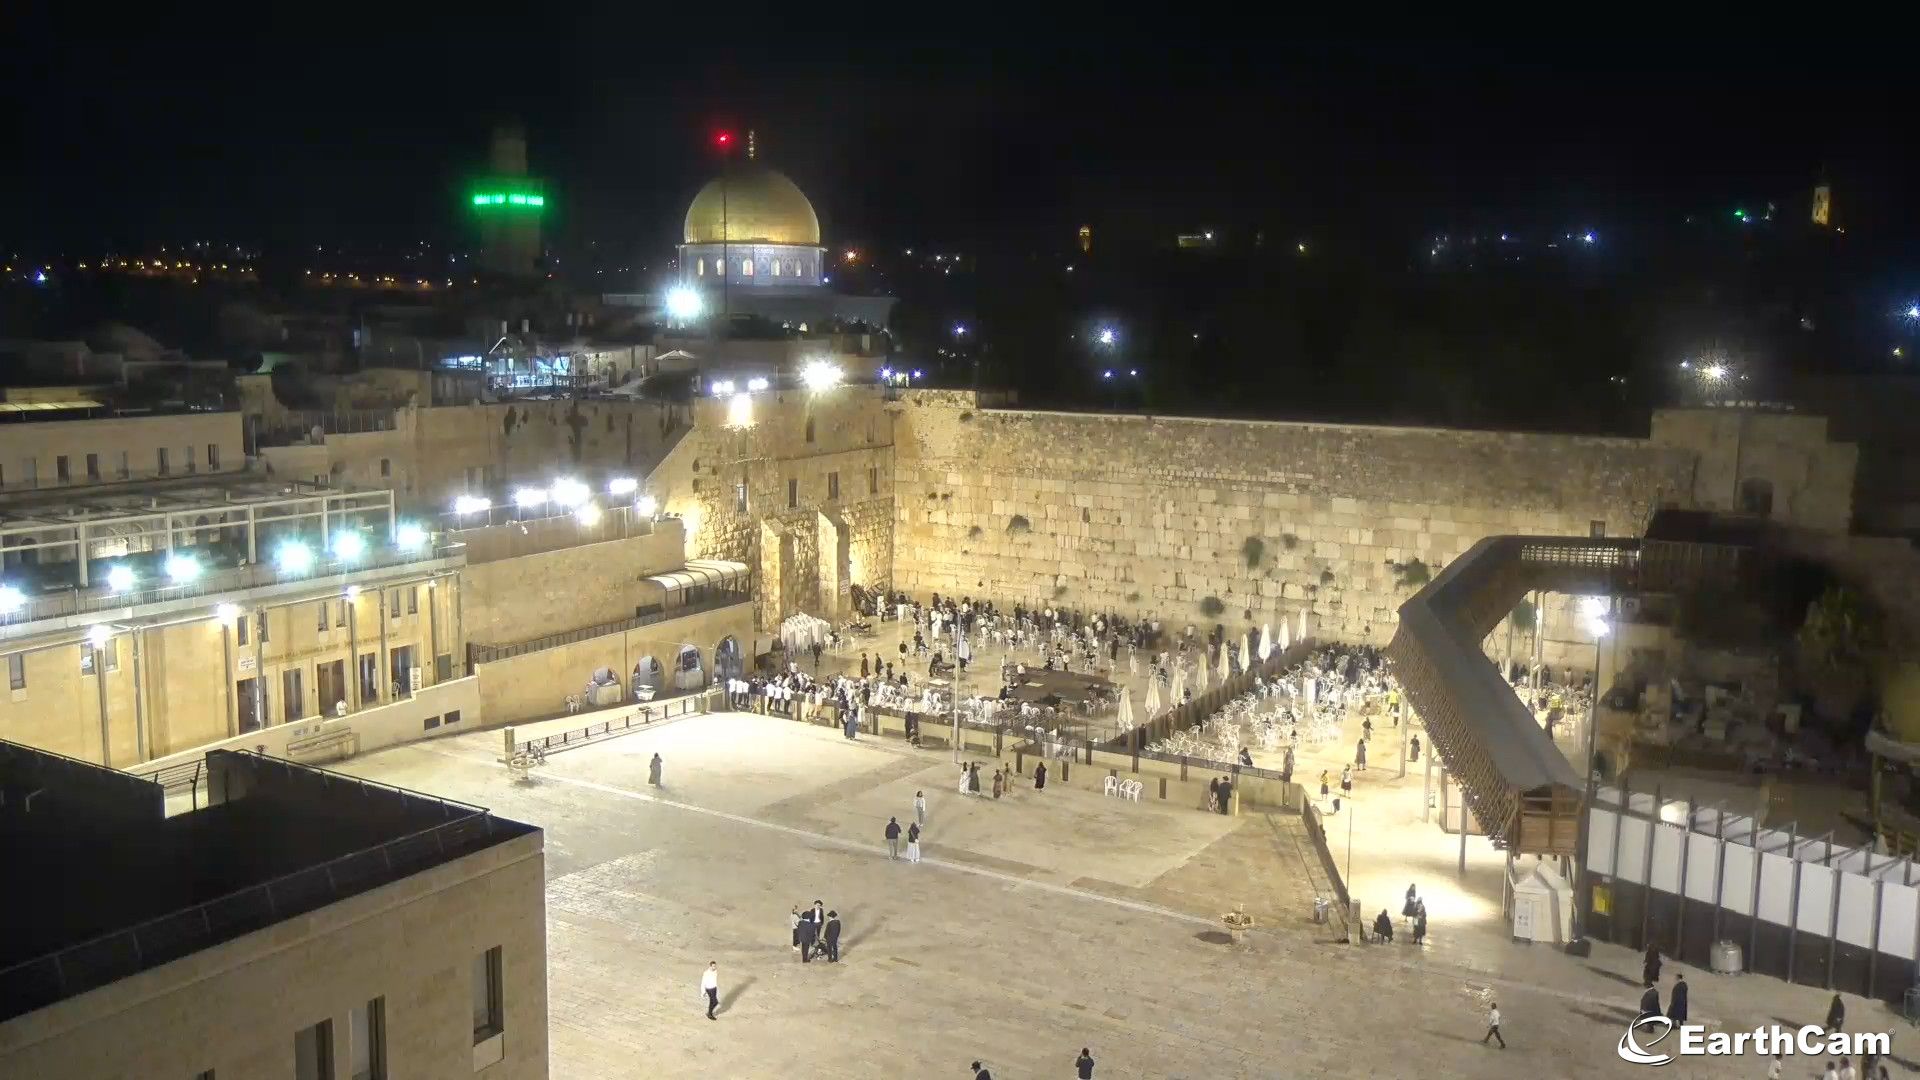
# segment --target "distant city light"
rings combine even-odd
[[[953,328],[953,334],[957,337],[962,337],[966,335],[968,331],[966,325],[957,323]]]
[[[93,648],[97,650],[105,647],[111,639],[113,634],[111,626],[107,624],[95,624],[88,628],[87,639]]]
[[[473,495],[462,495],[457,497],[454,503],[454,510],[457,515],[467,515],[486,512],[491,509],[491,502],[487,498]]]
[[[666,299],[668,313],[674,320],[685,321],[696,319],[702,314],[704,303],[699,291],[689,286],[681,285],[669,290]]]
[[[652,495],[641,496],[637,504],[638,512],[644,517],[651,517],[658,511],[658,502]]]
[[[364,555],[366,548],[366,539],[358,530],[344,530],[335,534],[330,545],[330,550],[337,560],[354,561]]]
[[[135,574],[131,568],[123,564],[111,566],[106,576],[106,582],[110,590],[114,592],[123,592],[131,590],[135,584]]]
[[[891,381],[894,375],[894,371],[889,367],[883,367],[879,372],[880,378],[884,381]]]
[[[26,604],[26,595],[17,587],[10,585],[0,586],[0,614],[9,615],[16,613]]]
[[[296,574],[308,572],[313,564],[313,553],[305,544],[297,541],[288,541],[281,544],[276,551],[274,559],[277,569],[282,572]]]
[[[807,363],[800,372],[800,380],[808,389],[816,391],[828,389],[838,384],[842,378],[841,368],[826,360],[815,360]]]
[[[1113,375],[1113,371],[1110,369],[1102,371],[1102,379],[1111,379]]]
[[[630,494],[636,491],[638,487],[638,480],[632,477],[618,477],[609,482],[608,489],[609,494],[617,496]]]
[[[716,396],[721,396],[735,393],[735,383],[731,380],[714,380],[711,385],[711,393]]]
[[[726,131],[722,131],[716,134],[715,139],[716,144],[723,148],[729,147],[733,139],[732,133]]]
[[[1906,308],[1904,314],[1906,318],[1914,320],[1920,320],[1920,304],[1912,304]]]
[[[748,380],[747,389],[750,392],[760,392],[769,389],[769,380],[763,377],[756,377]]]
[[[1105,346],[1113,346],[1117,340],[1117,333],[1112,327],[1102,327],[1097,334],[1097,340],[1100,345]]]
[[[552,501],[563,508],[573,508],[585,503],[591,496],[590,490],[583,482],[568,478],[555,481],[549,489],[549,496]]]
[[[1582,236],[1582,241],[1586,244],[1591,245],[1596,242],[1596,237],[1594,233],[1590,231],[1584,233]]]
[[[545,504],[549,496],[545,489],[535,488],[522,488],[515,491],[513,496],[515,507],[523,509],[535,508]]]
[[[1701,374],[1707,381],[1714,382],[1722,381],[1727,376],[1727,370],[1724,364],[1715,363],[1709,365],[1702,369]]]
[[[1138,377],[1138,373],[1137,369],[1130,369],[1128,373],[1129,377]]]
[[[414,550],[424,546],[428,538],[428,534],[424,528],[414,522],[403,523],[396,529],[395,538],[395,545],[402,550]]]
[[[169,580],[176,584],[186,584],[198,578],[203,570],[197,559],[186,555],[174,555],[165,561],[164,567]]]

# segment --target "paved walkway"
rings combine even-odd
[[[959,1077],[979,1057],[1003,1080],[1068,1075],[1079,1047],[1092,1046],[1102,1077],[1635,1076],[1613,1052],[1633,1000],[1634,958],[1617,949],[1587,962],[1477,934],[1456,937],[1436,912],[1433,949],[1334,945],[1306,918],[1313,856],[1287,815],[1229,818],[1161,804],[1120,802],[1087,791],[1025,788],[1002,800],[955,795],[956,770],[944,755],[756,715],[718,713],[554,755],[531,783],[514,784],[496,761],[498,733],[477,732],[348,761],[346,771],[479,803],[548,830],[551,1075],[569,1078],[678,1076]],[[1826,995],[1764,979],[1696,975],[1695,1013],[1729,1025],[1818,1016]],[[788,908],[820,897],[842,914],[843,964],[801,964],[788,947]],[[907,819],[916,788],[932,805],[924,863],[887,860],[880,831],[889,813]],[[1764,1076],[1758,1062],[1688,1061],[1668,1068],[1665,1077]],[[725,1008],[718,1023],[705,1021],[697,980],[708,959],[719,960]],[[1244,901],[1261,927],[1238,948],[1219,930],[1219,911]],[[1511,1050],[1481,1046],[1485,1003],[1499,999]],[[1881,1006],[1850,1002],[1856,1028],[1887,1030]],[[646,763],[656,751],[666,760],[665,789],[646,788]]]

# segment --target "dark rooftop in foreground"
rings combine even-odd
[[[168,818],[161,786],[127,774],[0,740],[0,856],[15,887],[0,892],[0,1022],[537,830],[472,806],[247,752],[217,750],[206,754],[205,806]]]

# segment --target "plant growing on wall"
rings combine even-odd
[[[1202,599],[1199,603],[1199,609],[1204,616],[1211,617],[1218,617],[1225,609],[1225,605],[1219,597],[1210,595]]]
[[[1068,587],[1064,585],[1060,585],[1055,588],[1052,595],[1057,599],[1066,596],[1068,592]]]
[[[510,437],[518,423],[518,419],[514,408],[510,406],[506,411],[502,421],[503,427],[503,436]]]
[[[1135,603],[1139,602],[1141,598],[1141,594],[1137,592],[1132,592],[1127,595],[1126,600],[1130,603]]]
[[[1403,589],[1421,587],[1428,583],[1432,576],[1430,568],[1423,560],[1416,557],[1402,562],[1387,560],[1386,564],[1394,573],[1396,586]]]
[[[970,411],[964,411],[959,414],[958,418],[961,423],[970,422],[973,418],[973,413]]]
[[[1850,720],[1867,692],[1869,671],[1886,649],[1886,629],[1883,615],[1869,600],[1844,585],[1829,586],[1808,607],[1806,616],[1796,636],[1802,669],[1814,694],[1815,712],[1839,726]]]
[[[1007,533],[1027,533],[1031,531],[1031,523],[1025,515],[1016,514],[1010,518],[1007,527]]]
[[[1288,532],[1281,535],[1280,540],[1284,548],[1289,551],[1295,550],[1298,546],[1299,540],[1295,534]]]
[[[1336,575],[1329,569],[1323,569],[1320,575],[1320,582],[1322,586],[1330,586],[1334,584],[1336,580]]]
[[[1264,555],[1264,542],[1259,536],[1248,536],[1242,544],[1242,555],[1249,569],[1254,569],[1258,567]]]
[[[1536,614],[1534,606],[1531,601],[1523,599],[1516,606],[1511,613],[1509,619],[1510,625],[1516,632],[1528,634],[1534,632],[1536,621]]]
[[[975,525],[968,528],[967,536],[970,540],[980,538],[983,534],[983,530],[979,525]]]

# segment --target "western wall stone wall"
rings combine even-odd
[[[1225,624],[1230,631],[1309,613],[1314,632],[1325,638],[1383,643],[1391,637],[1399,606],[1422,581],[1486,534],[1639,535],[1656,506],[1687,502],[1693,455],[1643,440],[1306,423],[1254,422],[979,409],[968,393],[920,392],[895,405],[893,582],[913,592],[987,596],[999,603],[1057,603],[1154,616],[1174,626]],[[1546,637],[1576,637],[1562,602],[1547,611]]]

